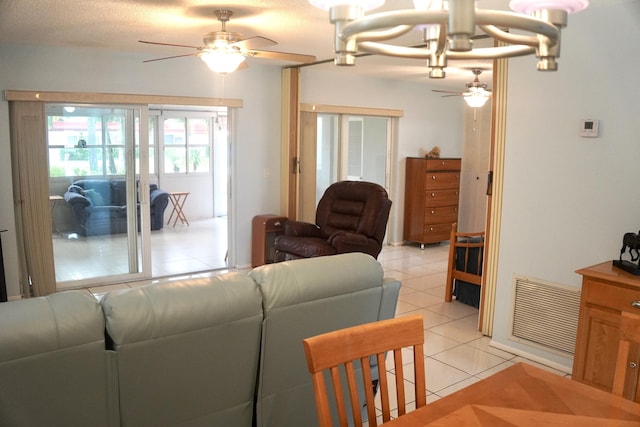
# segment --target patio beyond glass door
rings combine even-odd
[[[58,289],[108,283],[118,281],[143,278],[143,271],[150,271],[149,267],[143,269],[142,248],[145,234],[149,229],[148,194],[138,194],[138,188],[148,188],[148,160],[146,110],[116,106],[51,105],[46,106],[49,165],[50,199],[52,216],[54,259]],[[135,171],[136,166],[145,170]],[[140,159],[135,158],[144,152]],[[145,114],[143,122],[141,114]]]

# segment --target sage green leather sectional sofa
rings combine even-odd
[[[78,290],[0,304],[0,426],[139,426],[304,427],[317,425],[313,393],[301,342],[303,338],[336,329],[393,317],[400,287],[399,281],[384,278],[381,265],[368,254],[351,253],[342,255],[291,261],[259,267],[247,274],[235,273],[154,284],[106,294],[100,301],[86,291]]]

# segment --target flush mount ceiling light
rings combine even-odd
[[[477,9],[474,0],[414,0],[414,9],[398,10],[371,14],[365,16],[365,12],[382,5],[385,0],[308,0],[313,6],[329,10],[330,21],[335,27],[334,49],[336,65],[355,65],[355,54],[359,52],[406,58],[425,59],[430,70],[429,77],[434,78],[444,78],[448,59],[457,60],[508,58],[535,54],[538,59],[537,70],[552,71],[558,70],[556,60],[559,56],[561,29],[567,26],[568,14],[585,9],[588,5],[588,0],[511,0],[510,6],[515,12]],[[387,43],[415,29],[422,30],[425,46],[413,47]],[[477,27],[486,35],[505,43],[505,46],[486,48],[473,48],[473,39]]]

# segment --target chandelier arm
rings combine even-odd
[[[372,37],[376,30],[392,27],[414,26],[422,24],[447,25],[448,11],[425,11],[412,9],[377,13],[363,17],[349,22],[342,27],[339,37],[344,40],[354,36],[358,38],[364,34]],[[554,25],[541,19],[510,12],[494,10],[489,11],[476,9],[476,25],[519,29],[531,33],[544,35],[549,38],[552,44],[557,44],[560,36],[560,30]],[[379,36],[367,40],[383,40],[381,31]],[[394,31],[388,31],[389,38],[395,38]],[[509,38],[501,34],[501,38]],[[518,44],[530,44],[528,42]],[[399,33],[404,35],[405,31]]]
[[[373,42],[360,42],[358,45],[358,50],[366,53],[398,57],[416,59],[429,59],[431,54],[430,50],[422,48],[417,48]]]
[[[357,41],[372,41],[387,40],[395,38],[403,35],[413,30],[414,26],[410,25],[400,25],[393,28],[387,30],[373,31],[364,32],[357,35]],[[342,38],[342,35],[339,36]]]
[[[408,25],[413,26],[421,24],[435,24],[446,25],[448,18],[448,12],[444,11],[426,11],[410,9],[408,10],[402,10],[376,13],[359,18],[344,25],[339,36],[344,39],[367,32],[385,28]]]
[[[509,46],[483,48],[477,48],[467,52],[456,52],[448,51],[444,53],[448,59],[455,60],[480,59],[507,58],[512,57],[529,55],[535,52],[535,48],[523,45],[511,45]],[[368,53],[399,57],[413,59],[429,59],[432,53],[429,49],[409,47],[372,42],[362,42],[358,44],[359,50]]]
[[[496,39],[510,44],[517,45],[526,45],[534,47],[538,46],[539,42],[536,36],[528,36],[515,34],[504,31],[497,27],[493,25],[482,25],[478,27],[486,34]]]
[[[560,31],[558,27],[546,21],[530,16],[523,15],[511,12],[492,10],[491,11],[476,9],[476,25],[481,26],[488,26],[492,25],[496,27],[507,28],[516,28],[530,33],[543,35],[549,38],[553,44],[557,44],[560,38]]]
[[[452,60],[479,59],[497,59],[531,55],[535,53],[535,49],[536,48],[524,45],[511,45],[507,46],[493,47],[481,48],[477,48],[467,52],[447,52],[447,58]]]

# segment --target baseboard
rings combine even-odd
[[[537,355],[528,352],[518,348],[513,347],[491,340],[489,344],[490,346],[500,350],[508,352],[533,361],[570,375],[572,372],[572,366],[569,366],[558,363]]]

